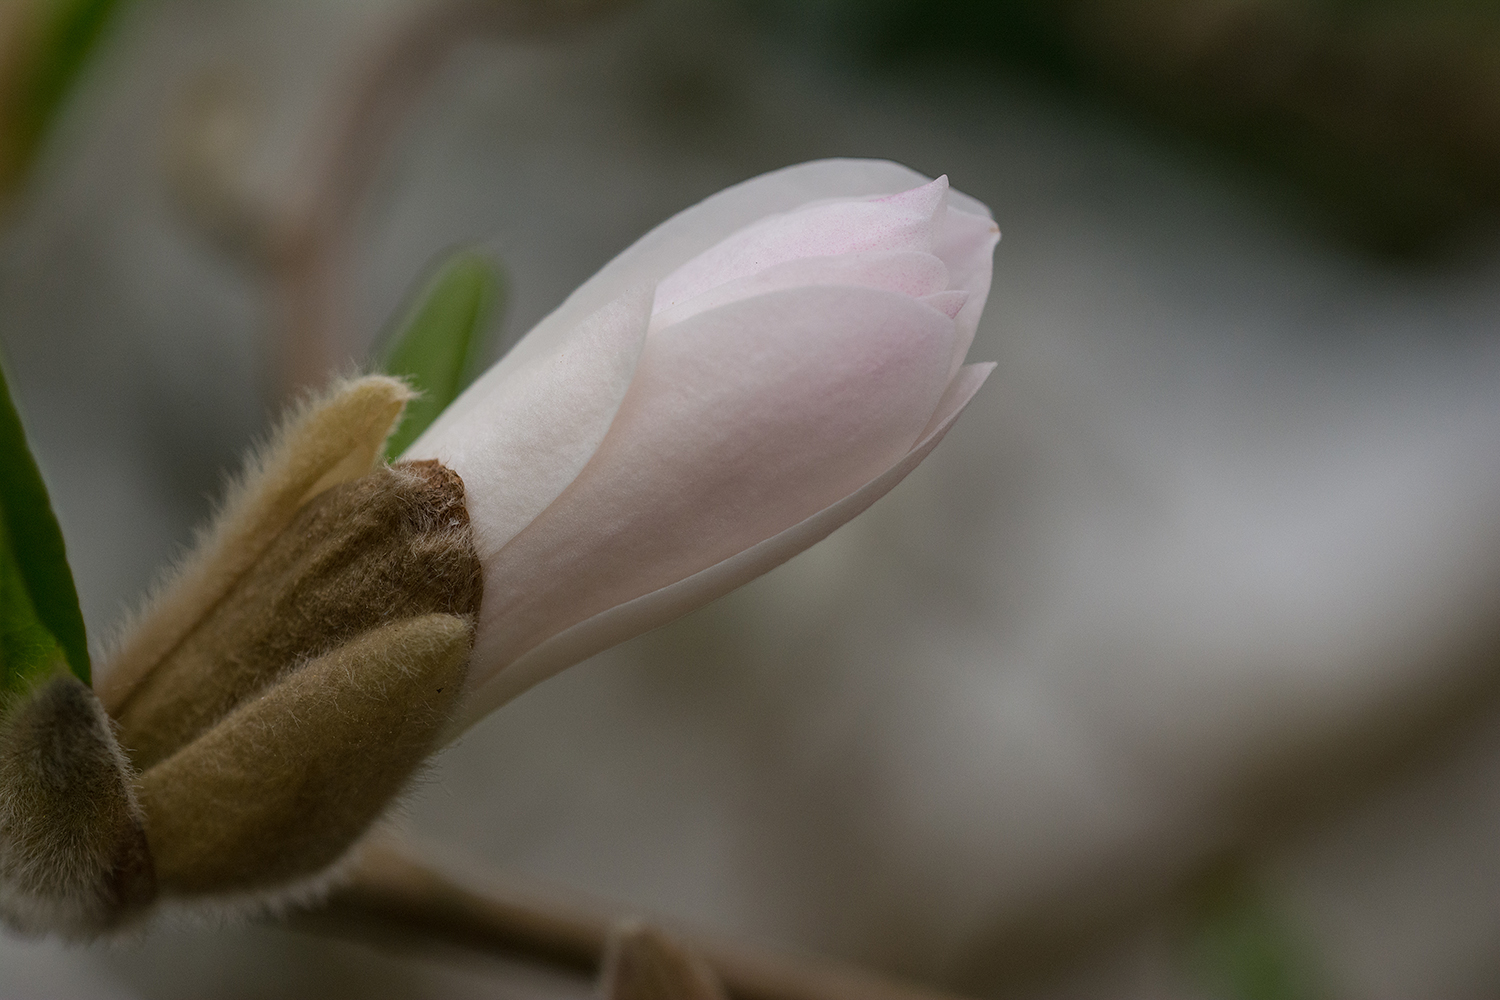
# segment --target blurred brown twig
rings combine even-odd
[[[456,50],[468,42],[540,36],[589,22],[620,6],[625,0],[433,0],[406,12],[358,62],[311,141],[300,185],[269,206],[248,198],[235,173],[244,140],[212,93],[196,104],[178,143],[174,186],[196,224],[230,254],[264,269],[276,287],[281,313],[275,345],[278,392],[283,396],[322,382],[340,362],[352,337],[347,329],[343,285],[352,227],[381,163],[433,79]]]
[[[442,944],[516,958],[579,974],[594,975],[602,969],[612,930],[630,915],[570,904],[491,884],[484,893],[464,887],[396,846],[368,846],[347,882],[320,905],[290,915],[291,924],[304,929],[397,940],[412,944]],[[955,996],[828,961],[785,957],[682,933],[673,936],[711,968],[733,1000],[960,1000]]]

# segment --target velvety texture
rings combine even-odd
[[[102,676],[114,723],[99,709],[100,731],[137,798],[137,846],[162,895],[218,908],[233,904],[275,908],[324,884],[332,866],[385,810],[436,746],[460,699],[481,598],[482,572],[458,475],[433,460],[385,465],[379,456],[411,390],[398,380],[371,376],[341,384],[303,406],[250,462],[218,521],[121,640],[117,661]],[[69,930],[70,911],[8,906],[18,881],[0,869],[0,917],[16,910],[41,929]],[[6,846],[38,839],[0,816],[0,856],[16,857]],[[88,842],[74,838],[86,850],[54,851],[75,867],[99,868]],[[140,906],[117,892],[121,900],[93,921],[96,929]],[[596,368],[608,354],[583,337]],[[62,824],[85,812],[53,810]],[[107,884],[93,895],[110,904]]]
[[[429,614],[404,619],[372,630],[297,669],[283,682],[244,702],[193,741],[141,776],[138,788],[159,883],[165,892],[183,896],[264,892],[324,873],[383,812],[430,752],[460,692],[469,647],[470,623],[455,615]]]
[[[121,741],[134,767],[146,771],[207,730],[231,710],[292,673],[306,663],[382,625],[435,612],[467,618],[480,606],[480,565],[467,533],[462,484],[453,473],[434,463],[400,463],[328,489],[307,504],[225,594],[135,686],[114,710]]]
[[[54,932],[81,940],[117,926],[151,903],[156,893],[156,879],[129,766],[112,733],[110,722],[94,693],[69,673],[59,673],[21,698],[0,707],[0,923],[23,933]]]
[[[308,399],[288,417],[268,443],[251,454],[243,471],[220,506],[212,527],[201,535],[192,553],[157,587],[152,599],[124,632],[95,685],[105,709],[115,716],[133,693],[229,593],[310,499],[337,485],[360,477],[379,465],[385,441],[412,393],[406,383],[380,375],[331,386],[325,395]]]

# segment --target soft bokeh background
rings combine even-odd
[[[456,873],[501,872],[754,942],[838,956],[980,997],[1485,997],[1500,990],[1500,233],[1492,223],[1500,30],[1457,2],[1404,21],[1401,6],[1227,3],[1085,3],[748,3],[641,0],[564,31],[466,43],[444,65],[380,164],[354,224],[341,284],[344,355],[361,357],[436,253],[477,241],[504,262],[511,292],[497,351],[634,238],[671,213],[749,175],[818,156],[886,156],[986,200],[1003,228],[993,294],[970,360],[998,360],[997,374],[934,457],[867,515],[735,596],[562,674],[504,709],[443,755],[405,805],[402,822]],[[62,521],[92,636],[101,641],[206,514],[224,472],[278,409],[280,304],[269,280],[208,225],[182,172],[182,139],[212,128],[250,202],[297,189],[350,77],[412,9],[408,0],[135,0],[120,6],[42,149],[0,232],[0,349]],[[585,985],[457,954],[404,954],[263,927],[170,925],[127,943],[79,949],[0,937],[0,995],[17,997],[546,996],[577,994]]]

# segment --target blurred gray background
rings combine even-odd
[[[742,592],[547,681],[479,726],[433,764],[396,820],[457,874],[500,873],[770,946],[837,956],[981,997],[1485,997],[1500,991],[1500,677],[1500,238],[1477,196],[1439,205],[1386,186],[1351,208],[1274,159],[1231,153],[1169,115],[1130,114],[1116,92],[943,44],[900,53],[851,36],[849,7],[642,0],[567,30],[462,45],[420,97],[362,198],[343,275],[344,356],[361,359],[436,253],[477,242],[503,262],[511,290],[497,352],[655,222],[731,183],[789,163],[827,156],[890,157],[989,203],[1003,231],[990,303],[969,360],[998,360],[997,373],[935,455],[868,514]],[[296,188],[349,74],[410,9],[402,0],[139,0],[120,9],[0,233],[0,349],[63,525],[90,632],[99,645],[206,516],[225,473],[278,411],[277,301],[266,275],[226,250],[185,202],[176,157],[184,130],[221,126],[251,201]],[[19,997],[575,996],[588,985],[465,955],[381,951],[264,926],[174,922],[115,946],[76,948],[0,937],[0,995]],[[1279,994],[1225,976],[1216,943],[1242,934],[1296,975]],[[969,42],[972,24],[926,25]],[[221,119],[197,121],[205,92]]]

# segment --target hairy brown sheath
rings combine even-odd
[[[142,679],[115,710],[123,744],[134,765],[143,772],[170,756],[237,706],[306,663],[333,650],[371,629],[433,612],[471,618],[478,612],[482,573],[470,537],[461,479],[438,463],[429,461],[382,468],[331,489],[310,501],[223,598],[189,630],[181,642]]]
[[[95,679],[96,692],[112,716],[140,682],[179,646],[187,634],[228,594],[310,500],[334,486],[356,479],[379,467],[385,442],[413,392],[404,382],[383,376],[367,376],[334,384],[322,396],[310,397],[291,411],[271,439],[248,454],[245,467],[231,486],[211,526],[200,534],[191,556],[180,562],[113,650],[107,667]]]
[[[378,467],[362,477],[331,487],[307,503],[231,587],[131,689],[116,709],[122,744],[141,773],[138,789],[161,892],[176,897],[246,896],[260,899],[319,877],[376,821],[437,744],[462,692],[483,584],[459,477],[435,461]]]
[[[381,465],[384,442],[412,391],[397,379],[370,376],[340,383],[295,411],[266,446],[254,451],[214,524],[121,641],[95,694],[66,676],[53,679],[0,710],[0,919],[23,930],[89,937],[125,923],[159,897],[274,905],[327,883],[330,871],[389,805],[439,743],[462,693],[483,584],[459,477],[435,461]]]
[[[405,619],[370,631],[310,663],[239,708],[204,735],[141,776],[140,798],[149,820],[149,837],[163,891],[182,895],[243,893],[312,876],[337,861],[388,805],[429,753],[460,694],[472,639],[468,620],[451,615],[435,614]]]
[[[152,901],[156,892],[155,876],[129,766],[114,739],[109,721],[93,692],[69,674],[60,672],[11,705],[0,723],[0,918],[17,930],[34,933],[52,931],[72,937],[87,937],[116,925]]]

